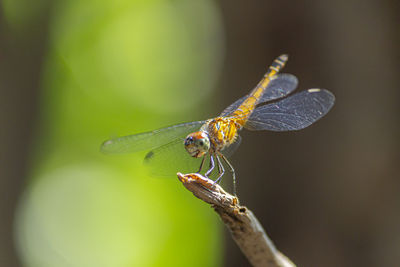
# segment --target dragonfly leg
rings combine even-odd
[[[217,179],[216,178],[215,183],[219,183],[221,179],[225,172],[225,170],[218,155],[216,155],[216,157],[218,165],[218,171],[219,175]]]
[[[203,156],[199,169],[197,173],[200,173],[203,167],[205,160],[206,156],[207,155]]]
[[[205,173],[205,177],[209,178],[207,177],[210,175],[214,168],[215,167],[214,158],[212,154],[210,154],[210,165],[209,170]]]
[[[223,154],[219,154],[227,165],[228,165],[232,174],[233,180],[233,192],[236,197],[236,178],[235,171],[232,165],[231,164]]]

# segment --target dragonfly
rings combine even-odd
[[[252,131],[265,130],[280,132],[300,130],[309,126],[324,116],[332,107],[335,101],[334,95],[326,89],[314,88],[291,94],[297,88],[298,80],[293,74],[279,73],[288,60],[288,56],[284,54],[274,60],[261,80],[252,91],[229,106],[217,117],[205,120],[179,124],[151,131],[106,140],[101,147],[101,151],[106,154],[115,153],[130,153],[145,150],[149,151],[145,157],[145,163],[151,166],[155,175],[176,175],[177,171],[194,172],[201,173],[203,171],[205,176],[214,178],[218,184],[225,173],[225,167],[229,167],[233,180],[233,190],[236,195],[236,177],[234,168],[228,159],[238,147],[242,141],[238,132],[244,128]],[[203,170],[207,164],[207,170]]]

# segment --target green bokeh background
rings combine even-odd
[[[142,164],[143,153],[111,157],[99,154],[100,143],[111,136],[129,134],[198,118],[205,103],[212,95],[223,57],[223,36],[219,13],[213,1],[172,1],[160,0],[150,1],[57,1],[52,6],[48,45],[41,79],[40,114],[29,172],[29,184],[18,206],[15,223],[17,246],[21,259],[25,266],[208,266],[220,266],[222,250],[221,228],[210,208],[194,198],[174,179],[154,179],[149,177]],[[3,2],[4,13],[11,29],[23,36],[26,27],[40,15],[47,2],[9,0]]]
[[[240,202],[253,211],[279,250],[299,266],[350,267],[398,266],[400,261],[400,181],[399,177],[400,141],[400,36],[400,1],[387,0],[289,1],[129,0],[2,0],[0,7],[0,177],[0,267],[111,266],[248,266],[248,262],[227,232],[212,210],[185,190],[175,177],[164,179],[149,177],[142,163],[145,152],[128,155],[106,156],[99,152],[100,144],[107,138],[150,130],[177,123],[205,119],[216,115],[255,86],[273,59],[284,52],[291,58],[283,71],[298,76],[300,90],[311,88],[326,88],[337,96],[335,106],[322,120],[301,131],[283,133],[242,131],[242,144],[230,161],[235,167]],[[232,179],[228,175],[223,186],[230,192]]]

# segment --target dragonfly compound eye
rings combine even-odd
[[[196,157],[196,158],[204,156],[208,151],[210,148],[210,141],[208,136],[205,132],[199,131],[200,132],[195,132],[188,135],[185,140],[184,144],[187,151],[192,157]]]
[[[200,151],[205,153],[208,152],[208,151],[210,147],[210,141],[208,137],[206,135],[206,137],[195,140],[195,143],[197,147]]]

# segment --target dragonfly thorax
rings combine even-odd
[[[242,126],[236,122],[235,118],[225,117],[219,117],[209,120],[202,126],[202,130],[207,132],[213,149],[216,151],[220,151],[222,150],[236,141],[239,129],[241,131]]]
[[[204,131],[200,131],[189,134],[186,138],[184,144],[185,148],[190,155],[197,158],[204,156],[209,150],[210,148],[210,140],[208,134]]]

